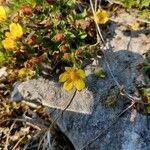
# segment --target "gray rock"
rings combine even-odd
[[[60,87],[60,84],[53,81],[49,81],[42,78],[38,78],[40,79],[35,80],[37,79],[27,81],[20,84],[16,84],[14,87],[14,89],[11,95],[11,99],[15,101],[17,101],[23,99],[34,102],[38,102],[45,106],[47,106],[52,108],[63,109],[61,110],[65,109],[74,93],[75,90],[73,90],[69,92],[64,91],[63,88]],[[80,92],[77,92],[72,103],[71,104],[68,108],[67,110],[70,111],[88,114],[90,114],[92,110],[93,101],[93,97],[91,93],[86,89],[85,89]],[[85,100],[86,98],[86,102]]]
[[[115,28],[115,32],[112,39],[109,38],[104,49],[105,56],[100,61],[100,65],[103,67],[107,74],[107,77],[104,79],[99,79],[93,75],[94,70],[92,66],[87,66],[86,71],[87,76],[86,81],[87,86],[85,90],[76,93],[73,101],[67,110],[58,118],[58,116],[67,105],[72,97],[74,91],[69,92],[65,92],[60,84],[41,78],[36,80],[26,81],[15,86],[12,95],[12,100],[20,100],[20,95],[18,98],[18,93],[21,94],[23,99],[33,102],[37,101],[42,103],[43,105],[48,106],[50,115],[53,120],[57,119],[56,121],[61,130],[64,132],[74,145],[77,150],[80,150],[98,135],[110,126],[112,127],[105,133],[98,138],[92,143],[84,148],[86,150],[150,150],[150,132],[147,128],[146,116],[137,112],[133,109],[129,110],[121,117],[117,119],[117,123],[110,125],[116,118],[117,114],[121,112],[124,108],[128,107],[129,100],[122,96],[118,94],[119,90],[111,75],[108,65],[110,67],[114,76],[120,85],[124,86],[125,90],[130,94],[134,94],[136,92],[136,88],[134,82],[140,74],[136,69],[136,65],[145,61],[142,54],[148,50],[148,44],[150,41],[150,36],[143,33],[139,33],[138,36],[131,35],[129,36],[125,35],[121,26],[117,26],[116,24],[112,24],[113,28]],[[145,45],[142,43],[146,41]],[[116,103],[113,105],[111,104]]]
[[[22,82],[16,82],[14,85],[13,92],[12,90],[11,96],[11,100],[16,101],[18,101],[23,100],[23,96],[22,95],[18,90],[18,85],[22,84],[20,83]]]

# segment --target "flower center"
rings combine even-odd
[[[74,71],[70,72],[70,78],[71,80],[75,80],[79,78],[78,74]]]

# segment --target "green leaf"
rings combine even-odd
[[[122,0],[123,5],[129,9],[136,4],[136,0]]]
[[[67,34],[68,37],[71,38],[75,38],[76,37],[74,33],[68,31],[64,33]]]
[[[85,8],[83,12],[81,15],[82,18],[85,18],[87,15],[87,10]]]
[[[140,8],[147,7],[149,7],[150,3],[150,0],[140,0]]]
[[[6,57],[4,53],[2,52],[0,52],[0,63],[4,62],[6,59]]]
[[[146,88],[148,89],[144,89],[144,96],[146,97],[147,101],[147,103],[150,103],[150,88]],[[147,108],[148,113],[150,113],[150,105],[148,105]]]
[[[11,4],[10,2],[10,7],[12,12],[14,11],[18,11],[16,10],[19,9],[23,6],[28,6],[35,7],[37,3],[36,4],[36,0],[12,0]]]
[[[145,9],[143,10],[138,13],[138,14],[140,18],[150,20],[150,10],[149,9]]]
[[[88,34],[84,33],[80,35],[80,39],[84,39],[88,36],[86,35]]]
[[[68,6],[72,7],[76,6],[75,5],[76,0],[68,0],[67,3]]]
[[[69,14],[68,16],[67,14],[67,21],[70,23],[74,22],[74,20],[73,16]]]
[[[86,18],[88,14],[87,15],[87,10],[85,8],[84,11],[82,13],[76,14],[76,18],[77,20],[84,19]]]
[[[100,78],[105,78],[106,77],[106,73],[103,68],[99,67],[100,68],[96,68],[95,71],[95,75]]]

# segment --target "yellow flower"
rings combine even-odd
[[[139,26],[140,26],[138,22],[134,21],[136,22],[131,23],[130,25],[130,29],[134,31],[138,31],[139,30]]]
[[[2,41],[2,45],[3,45],[5,49],[14,49],[16,46],[16,42],[13,40],[9,38],[6,38],[6,39]]]
[[[7,16],[6,18],[6,12],[3,6],[0,6],[0,21],[2,21],[6,20]]]
[[[104,10],[100,10],[100,8],[95,14],[95,19],[96,23],[100,24],[104,24],[109,20],[108,16],[108,12]]]
[[[28,68],[20,68],[22,69],[18,70],[18,77],[21,79],[28,78],[26,77],[31,78],[35,75],[35,72]]]
[[[20,38],[23,36],[23,30],[20,24],[18,23],[11,23],[9,26],[10,32],[6,32],[6,36],[13,39]]]
[[[3,45],[5,49],[14,49],[16,46],[16,41],[14,41],[18,38],[21,38],[23,35],[23,31],[21,26],[19,25],[21,24],[16,23],[18,24],[14,23],[12,23],[9,25],[10,31],[11,32],[6,32],[5,35],[6,36],[5,40],[2,41],[2,45]]]
[[[64,82],[63,88],[68,91],[72,89],[74,86],[77,90],[81,90],[85,88],[85,83],[83,79],[84,77],[85,79],[85,72],[81,69],[80,69],[73,67],[65,67],[65,72],[60,75],[59,78],[59,82]]]
[[[15,35],[10,32],[6,32],[5,35],[7,38],[15,40],[16,39],[16,35]]]

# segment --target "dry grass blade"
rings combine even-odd
[[[1,145],[0,145],[4,150],[8,150],[10,149],[14,150],[19,149],[28,149],[29,145],[31,146],[30,143],[36,144],[39,139],[39,137],[34,139],[34,136],[39,135],[47,130],[51,121],[49,118],[47,113],[44,107],[40,106],[42,107],[34,108],[29,106],[21,102],[15,103],[8,101],[10,102],[1,102],[1,108],[0,110],[1,114],[1,118],[0,125],[2,129],[1,139]]]
[[[38,133],[36,134],[32,137],[31,141],[28,141],[24,146],[22,150],[24,150],[28,149],[28,150],[33,148],[38,147],[38,144],[32,144],[34,142],[32,141],[34,141],[40,137],[42,131],[38,131],[40,132],[36,132]],[[32,146],[28,146],[31,144],[33,145]]]
[[[11,126],[6,138],[6,142],[5,145],[4,150],[8,150],[8,147],[9,143],[8,145],[9,139],[9,137],[10,133],[14,126],[16,122],[15,120]]]
[[[0,124],[1,124],[8,121],[13,121],[18,122],[16,121],[23,122],[24,122],[36,129],[38,130],[42,130],[41,129],[38,125],[36,125],[29,121],[24,119],[19,119],[15,118],[17,119],[13,118],[11,119],[7,119],[0,122]]]
[[[25,138],[25,134],[23,137],[19,139],[15,146],[14,146],[12,150],[16,150],[16,149],[19,144],[20,142],[21,144],[21,141]]]
[[[43,137],[41,138],[39,143],[38,146],[37,150],[41,150],[40,149],[42,145],[42,141],[43,143],[46,137],[47,137],[47,133],[44,133]]]
[[[48,130],[47,133],[47,139],[49,148],[51,148],[50,137],[51,139],[50,134],[50,130]]]

